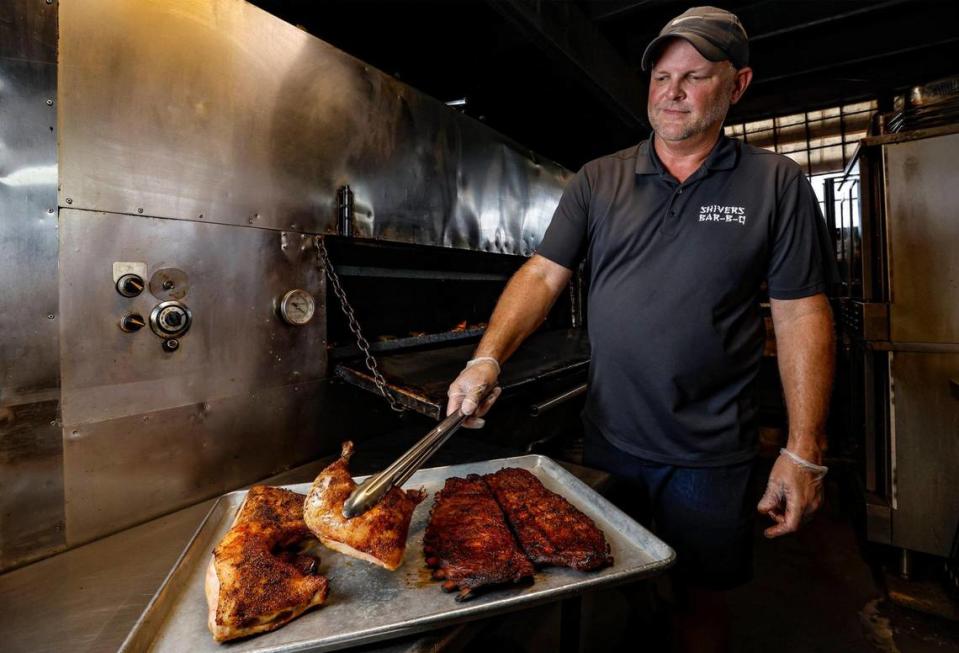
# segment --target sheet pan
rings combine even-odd
[[[554,461],[544,456],[531,455],[419,470],[403,487],[427,489],[428,497],[414,512],[404,563],[395,573],[323,548],[319,571],[330,579],[329,602],[275,631],[226,644],[216,644],[206,626],[207,608],[202,584],[212,549],[229,528],[247,492],[241,490],[223,495],[215,504],[122,645],[121,652],[257,652],[328,651],[437,628],[568,597],[590,590],[657,575],[675,560],[672,549]],[[549,568],[537,572],[534,584],[493,590],[460,604],[454,601],[455,594],[444,593],[424,565],[421,542],[434,496],[448,477],[490,473],[507,466],[530,470],[550,489],[562,495],[591,518],[606,534],[616,563],[612,567],[590,574],[563,568]],[[310,484],[284,486],[305,495]]]

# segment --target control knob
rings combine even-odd
[[[140,313],[132,313],[124,316],[120,322],[120,327],[123,331],[132,333],[138,331],[146,325],[146,322]]]
[[[141,294],[145,287],[144,279],[136,274],[129,273],[123,275],[117,280],[116,285],[117,290],[122,296],[130,298],[135,297]]]
[[[156,305],[150,314],[150,325],[155,334],[165,339],[178,338],[187,332],[192,322],[192,313],[187,306],[177,301],[166,301]]]

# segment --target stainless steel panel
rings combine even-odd
[[[0,406],[0,554],[0,569],[21,565],[65,548],[62,438],[57,417],[58,400]]]
[[[56,67],[57,19],[56,6],[30,0],[16,0],[5,3],[0,28],[0,539],[0,570],[46,555],[63,546],[62,446],[57,420],[59,392],[57,281],[57,234]]]
[[[542,237],[569,173],[553,163],[539,159],[512,141],[269,14],[242,1],[88,0],[61,5],[61,201],[73,207],[182,219],[197,219],[294,231],[323,232],[336,228],[336,188],[349,183],[355,195],[354,232],[356,236],[529,255]]]
[[[301,617],[278,630],[230,644],[233,651],[334,650],[364,642],[376,641],[530,606],[602,587],[662,573],[676,557],[669,547],[552,460],[539,456],[527,456],[419,470],[404,486],[426,489],[430,495],[413,514],[405,559],[400,568],[391,572],[324,549],[320,572],[331,579],[331,599],[326,605]],[[615,559],[615,565],[589,574],[565,568],[550,568],[537,574],[533,585],[488,591],[467,602],[458,603],[430,580],[422,560],[422,540],[434,494],[450,476],[490,473],[508,465],[531,470],[550,489],[561,494],[594,521],[605,532]],[[125,641],[122,651],[221,651],[207,629],[204,577],[211,550],[230,526],[246,492],[235,492],[220,498]],[[305,495],[310,484],[288,486]]]
[[[0,58],[0,246],[3,252],[0,261],[0,305],[4,306],[0,314],[0,362],[0,401],[29,400],[30,394],[56,388],[58,384],[57,303],[57,233],[56,196],[57,174],[56,134],[52,130],[56,120],[56,105],[46,105],[55,98],[56,65]]]
[[[66,428],[63,453],[67,545],[74,546],[241,486],[334,450],[344,437],[360,440],[396,427],[395,417],[387,405],[341,384],[316,382],[258,389],[229,398]]]
[[[892,545],[942,556],[948,555],[959,516],[959,485],[956,481],[956,469],[959,462],[959,403],[951,396],[950,379],[959,373],[959,354],[933,354],[896,352],[891,355],[892,394],[894,409],[893,471],[895,478],[892,518]]]
[[[891,516],[892,512],[890,506],[880,497],[873,495],[867,495],[866,500],[866,533],[868,541],[886,544],[891,544],[891,533],[892,529],[891,520]]]
[[[311,237],[287,232],[62,209],[61,214],[60,310],[67,542],[72,545],[116,530],[249,482],[333,448],[338,433],[327,439],[319,423],[322,403],[318,381],[326,377],[325,319],[325,276],[316,259]],[[129,334],[119,328],[120,317],[134,311],[146,317],[160,300],[147,290],[132,299],[118,294],[113,281],[114,261],[144,261],[150,273],[173,266],[185,272],[190,286],[182,301],[192,310],[193,322],[176,352],[166,353],[160,339],[148,327]],[[279,319],[275,301],[291,288],[306,288],[317,297],[317,313],[306,327],[292,327]],[[132,479],[147,480],[139,493],[127,489]]]
[[[57,60],[57,6],[51,2],[37,2],[33,0],[5,0],[3,18],[0,22],[0,59],[5,59],[55,64]],[[9,90],[5,85],[3,91]]]
[[[325,326],[325,275],[318,265],[310,236],[177,220],[164,220],[63,209],[61,213],[61,299],[63,423],[67,431],[78,425],[161,411],[255,392],[257,388],[302,383],[323,378],[326,373]],[[161,342],[148,328],[129,334],[117,327],[123,314],[135,311],[146,317],[160,300],[147,291],[134,298],[125,298],[116,291],[112,278],[113,261],[146,261],[150,274],[161,268],[178,267],[189,276],[190,289],[182,301],[192,310],[193,322],[175,354],[162,351]],[[291,288],[305,288],[317,298],[317,311],[312,321],[304,327],[289,326],[276,315],[275,301]]]
[[[959,204],[959,185],[955,182],[959,170],[959,133],[884,146],[890,282],[890,338],[895,341],[959,343],[959,259],[955,254],[959,241],[959,222],[956,218],[956,208]]]

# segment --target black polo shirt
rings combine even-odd
[[[655,462],[694,466],[728,465],[747,460],[756,452],[758,402],[754,392],[765,338],[760,308],[760,286],[765,279],[772,299],[796,299],[825,291],[833,272],[829,236],[815,195],[801,168],[788,158],[722,136],[703,165],[682,184],[665,171],[649,141],[586,164],[568,184],[537,253],[572,270],[585,255],[589,282],[588,327],[592,356],[584,418],[618,448]]]

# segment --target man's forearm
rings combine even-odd
[[[556,299],[570,278],[571,272],[541,257],[536,256],[521,267],[508,283],[496,306],[485,333],[475,352],[475,356],[491,356],[501,363],[514,353],[521,343],[543,323]]]
[[[831,309],[825,294],[797,300],[772,300],[771,304],[777,344],[779,369],[787,406],[789,426],[788,449],[811,462],[820,463],[825,446],[825,425],[828,414],[835,364],[835,340]]]

